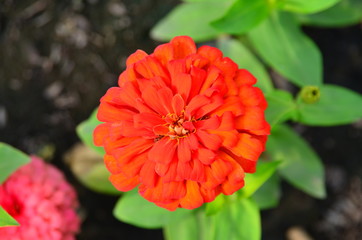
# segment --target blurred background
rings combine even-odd
[[[69,180],[77,189],[81,205],[80,213],[83,217],[82,231],[78,236],[78,240],[121,239],[163,239],[161,230],[152,230],[140,229],[120,222],[112,216],[112,210],[117,198],[96,193],[82,186],[71,173],[67,164],[63,160],[65,155],[79,140],[75,131],[76,126],[88,117],[97,106],[100,98],[109,87],[116,85],[119,73],[124,69],[127,56],[140,48],[150,53],[159,42],[152,40],[149,35],[150,29],[180,1],[173,0],[66,0],[62,1],[40,0],[0,0],[0,140],[31,154],[36,154],[50,161],[64,171]],[[305,137],[321,157],[326,167],[326,177],[328,192],[328,198],[324,200],[316,200],[293,188],[286,184],[283,185],[283,196],[278,208],[262,212],[263,230],[263,239],[268,240],[288,239],[292,240],[325,239],[357,240],[362,238],[362,121],[351,125],[327,128],[296,126],[298,132]],[[305,32],[316,42],[323,54],[325,83],[339,84],[362,94],[362,24],[344,28],[304,28]]]

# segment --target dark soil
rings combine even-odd
[[[142,49],[150,53],[157,44],[149,38],[149,29],[179,1],[173,0],[126,0],[122,1],[102,0],[76,0],[72,1],[28,0],[19,1],[3,0],[0,5],[0,141],[8,143],[28,153],[37,154],[47,159],[63,170],[77,189],[82,207],[80,213],[85,217],[78,240],[121,239],[163,239],[161,231],[141,229],[119,222],[112,215],[112,210],[117,198],[98,194],[83,187],[72,175],[63,162],[63,154],[79,141],[75,132],[75,127],[88,116],[99,103],[99,99],[109,87],[115,85],[119,74],[124,68],[126,57],[137,49]],[[263,239],[270,240],[287,239],[287,235],[304,231],[315,239],[339,240],[353,240],[362,239],[362,186],[360,177],[362,176],[361,152],[362,140],[362,122],[351,125],[325,128],[315,127],[296,126],[297,130],[308,140],[322,158],[327,170],[328,199],[316,200],[283,183],[283,195],[279,207],[263,212]],[[325,82],[344,86],[362,94],[362,33],[360,25],[338,29],[305,28],[306,32],[313,38],[323,52]],[[292,240],[302,240],[302,238],[288,237]]]

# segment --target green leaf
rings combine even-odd
[[[238,198],[224,204],[223,208],[215,214],[211,215],[206,215],[205,211],[198,211],[186,218],[184,218],[180,221],[165,225],[165,236],[167,240],[218,240],[222,239],[235,240],[260,240],[261,236],[260,213],[258,208],[254,201],[248,198]]]
[[[298,19],[304,24],[311,25],[326,27],[345,26],[358,23],[362,21],[362,0],[342,0],[342,1],[330,8],[322,12],[317,13],[309,15],[298,15]]]
[[[199,224],[197,217],[195,214],[191,214],[178,221],[173,221],[164,226],[163,231],[164,229],[164,235],[166,240],[205,240],[199,236],[200,231]]]
[[[266,0],[252,0],[254,1],[246,0],[237,0],[226,13],[225,15],[215,21],[212,22],[211,25],[222,32],[233,34],[242,34],[248,31],[257,25],[267,17],[269,12],[269,8]]]
[[[219,49],[223,52],[225,56],[229,57],[238,64],[239,68],[247,69],[256,77],[258,81],[257,80],[256,86],[262,89],[266,93],[267,93],[273,90],[273,86],[270,78],[267,71],[263,65],[240,41],[229,38],[224,37],[219,39],[217,43]]]
[[[20,167],[26,164],[30,161],[30,157],[22,152],[9,145],[5,143],[0,142],[0,184],[4,182],[10,175]]]
[[[279,123],[281,123],[290,119],[294,119],[296,117],[297,111],[296,112],[297,107],[294,100],[292,95],[289,92],[281,90],[274,90],[273,92],[269,93],[266,95],[266,99],[268,103],[268,106],[265,113],[266,114],[266,118],[268,122],[272,127]]]
[[[224,204],[226,200],[226,199],[225,195],[221,194],[220,195],[216,197],[214,201],[211,202],[206,204],[206,209],[205,211],[206,215],[212,215],[220,211]]]
[[[0,227],[18,226],[21,225],[10,215],[0,206]]]
[[[156,40],[163,41],[167,41],[176,36],[187,35],[191,37],[196,41],[204,41],[212,39],[219,35],[221,33],[210,26],[210,22],[222,16],[225,11],[226,11],[233,1],[229,0],[229,1],[204,2],[184,3],[179,5],[174,9],[164,18],[159,22],[156,25],[151,31],[151,37]]]
[[[77,126],[76,131],[83,143],[103,156],[105,153],[104,149],[102,147],[98,147],[94,145],[93,138],[93,132],[96,127],[97,126],[102,123],[97,118],[97,113],[98,109],[95,109],[89,118],[81,123]]]
[[[290,183],[299,189],[317,198],[323,198],[326,196],[324,179],[324,168],[319,157],[303,138],[296,134],[293,130],[286,126],[281,125],[274,129],[269,137],[267,144],[267,154],[270,154],[272,158],[283,161],[279,168],[280,174]]]
[[[305,103],[299,96],[297,100],[299,113],[299,117],[298,121],[305,124],[309,125],[318,126],[331,126],[341,124],[346,124],[354,122],[362,118],[362,113],[361,109],[362,103],[362,97],[361,95],[346,88],[341,87],[334,85],[324,85],[320,87],[320,98],[318,102],[311,104]]]
[[[340,1],[341,0],[278,0],[278,7],[283,10],[294,12],[303,13],[315,13],[326,9],[334,5]]]
[[[251,196],[269,179],[274,173],[281,162],[280,161],[262,162],[260,161],[257,166],[257,169],[255,173],[251,174],[247,174],[245,177],[245,187],[243,187],[240,191],[240,196],[244,198],[247,198]]]
[[[261,240],[261,232],[260,215],[259,210],[255,202],[248,198],[244,198],[237,201],[232,202],[227,205],[218,213],[214,215],[210,216],[215,221],[213,229],[207,229],[207,231],[214,231],[213,238],[209,238],[216,240],[222,239],[239,240]]]
[[[266,62],[289,80],[298,86],[313,85],[320,85],[322,82],[322,59],[321,54],[318,48],[301,30],[293,16],[287,13],[281,13],[274,12],[269,19],[263,22],[251,31],[250,30],[249,35],[251,42],[257,51],[263,58]]]
[[[141,197],[136,191],[132,191],[124,194],[118,201],[116,205],[113,213],[116,218],[122,221],[139,227],[146,228],[160,228],[169,223],[173,221],[177,221],[183,218],[192,213],[192,211],[185,209],[178,209],[172,212],[165,209],[157,206]]]
[[[260,209],[264,210],[265,209],[269,209],[277,206],[279,202],[279,200],[281,196],[280,186],[280,182],[279,178],[277,174],[273,174],[253,195],[252,198],[256,203]]]

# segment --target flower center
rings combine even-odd
[[[168,114],[167,116],[163,117],[165,124],[158,125],[154,127],[153,131],[157,137],[155,139],[155,143],[164,137],[168,136],[172,139],[176,139],[184,137],[186,137],[191,133],[196,131],[196,130],[193,123],[194,120],[189,120],[182,115],[178,116],[175,114]]]
[[[169,125],[168,128],[170,133],[168,134],[171,139],[174,139],[178,137],[182,137],[188,134],[189,132],[189,130],[185,129],[182,124],[184,123],[184,119],[182,118],[181,118],[174,123]]]

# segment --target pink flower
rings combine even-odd
[[[74,235],[78,232],[80,225],[80,221],[75,211],[78,206],[76,195],[74,190],[71,186],[65,179],[62,173],[54,167],[45,163],[39,158],[32,156],[30,163],[20,168],[5,181],[0,187],[0,205],[13,217],[22,225],[18,227],[4,227],[0,228],[0,239],[7,240],[71,240],[75,239]]]

